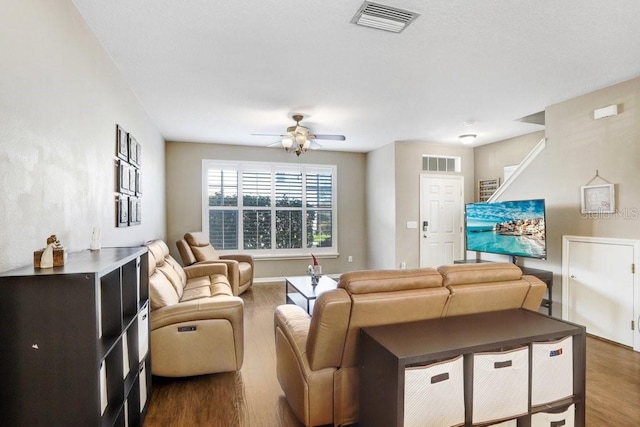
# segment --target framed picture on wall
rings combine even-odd
[[[127,162],[129,158],[129,147],[128,134],[120,125],[116,125],[116,151],[117,157]]]
[[[140,169],[136,169],[135,172],[135,195],[137,196],[141,196],[142,194],[142,188],[141,173]]]
[[[614,184],[600,184],[598,185],[589,185],[581,187],[581,211],[583,214],[588,213],[615,213],[615,191]]]
[[[133,169],[127,162],[120,160],[118,167],[118,192],[121,193],[127,194],[131,193],[131,173]],[[134,185],[133,189],[135,192],[135,171],[134,174]]]
[[[129,200],[129,225],[139,225],[141,222],[141,200],[137,198],[131,197]]]
[[[129,198],[125,196],[121,196],[117,199],[116,206],[116,227],[127,227],[129,224]]]
[[[134,195],[135,195],[136,191],[136,169],[132,167],[129,167],[128,178],[129,178],[129,182],[128,186],[129,194]]]
[[[138,154],[140,150],[139,145],[136,139],[130,135],[129,136],[129,162],[135,167],[139,167],[140,165]]]

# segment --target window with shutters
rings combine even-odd
[[[303,255],[310,253],[337,253],[337,210],[335,201],[336,175],[336,165],[297,165],[274,163],[242,162],[244,163],[204,160],[203,165],[203,213],[203,230],[208,233],[212,245],[219,251],[244,251],[266,256]]]

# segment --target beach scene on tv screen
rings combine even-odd
[[[544,199],[538,200],[514,201],[487,203],[474,203],[466,206],[466,228],[467,250],[537,258],[546,258],[545,226],[545,216]]]

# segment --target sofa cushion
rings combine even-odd
[[[151,310],[152,310],[179,303],[179,298],[174,287],[164,274],[159,271],[155,271],[149,278],[149,289],[151,304]]]
[[[201,232],[195,233],[186,233],[184,237],[191,249],[195,257],[198,262],[205,261],[212,261],[217,260],[220,258],[217,252],[210,243],[207,238],[206,234]]]
[[[161,265],[159,265],[156,269],[164,274],[174,287],[180,298],[186,284],[186,280],[183,280],[182,276],[170,263],[166,262]]]
[[[155,240],[147,244],[150,255],[152,255],[155,262],[155,264],[149,263],[151,272],[155,266],[163,265],[165,257],[169,255],[169,249],[165,242],[161,240]]]
[[[221,296],[233,296],[231,288],[225,275],[219,274],[198,277],[197,278],[189,279],[185,288],[181,301],[188,301],[201,298]]]
[[[458,264],[442,266],[438,268],[438,272],[442,275],[444,286],[449,286],[462,285],[476,283],[505,282],[522,279],[522,270],[514,264],[510,263],[478,263],[476,264]]]
[[[435,268],[423,268],[421,269],[391,270],[379,270],[355,271],[342,274],[338,284],[338,288],[344,288],[351,294],[362,294],[382,292],[390,292],[406,290],[412,290],[437,287],[442,287],[442,277]]]
[[[232,290],[228,280],[226,276],[221,274],[212,275],[208,276],[211,284],[210,287],[212,296],[218,296],[222,295],[227,296],[233,296]]]
[[[522,307],[524,301],[529,291],[530,285],[528,281],[524,280],[512,280],[504,282],[491,282],[452,286],[447,288],[452,292],[442,317],[465,315],[476,313],[514,309]]]

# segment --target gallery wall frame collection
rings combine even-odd
[[[140,143],[120,125],[116,124],[116,196],[116,227],[126,227],[141,224],[142,191],[141,168],[142,151]]]

